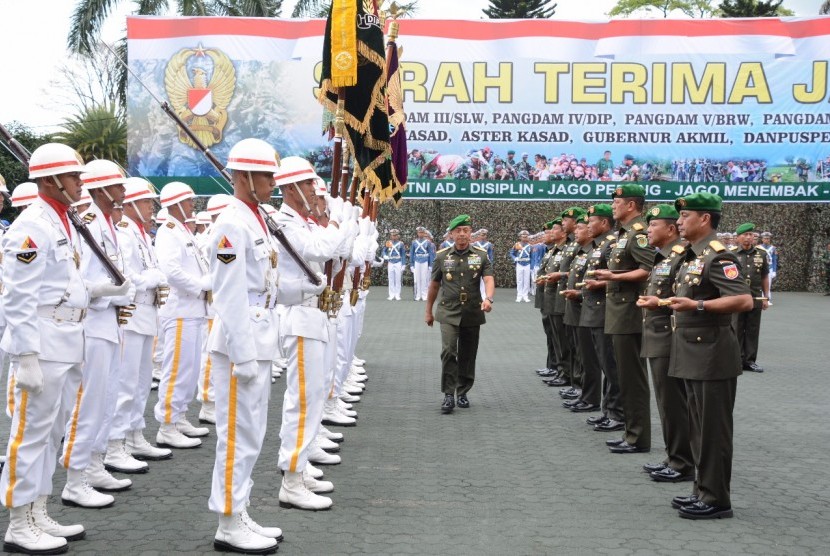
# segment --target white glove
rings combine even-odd
[[[343,222],[349,221],[352,219],[353,211],[353,206],[350,201],[344,201],[342,210]]]
[[[122,285],[117,286],[109,282],[95,283],[88,286],[89,293],[91,298],[108,297],[114,297],[125,296],[129,294],[131,287],[133,297],[136,289],[128,278]]]
[[[234,365],[232,373],[240,382],[247,383],[256,378],[259,372],[259,368],[256,360],[251,360],[246,362]]]
[[[309,280],[303,280],[300,286],[301,292],[305,295],[318,295],[323,292],[327,284],[326,277],[323,273],[318,272],[317,275],[320,280],[320,285],[318,286],[314,284]]]
[[[201,291],[211,291],[212,287],[211,276],[209,275],[205,275],[200,278],[199,281]]]
[[[150,269],[144,274],[147,281],[147,288],[152,289],[156,288],[160,286],[167,286],[167,278],[165,274],[161,271],[157,269]]]
[[[354,206],[353,209],[353,219],[356,223],[357,222],[361,219],[362,213],[362,207],[358,206]]]
[[[15,376],[16,384],[22,389],[34,394],[38,394],[42,391],[44,382],[42,373],[37,354],[24,354],[19,356],[19,362]]]
[[[364,217],[359,219],[359,231],[360,235],[368,237],[369,236],[371,223],[369,217]]]
[[[338,197],[333,197],[327,196],[327,205],[329,212],[329,220],[339,224],[342,220],[343,214],[342,215],[343,201]]]
[[[130,305],[135,301],[136,288],[134,284],[130,283],[130,288],[126,295],[113,297],[110,302],[112,306],[121,307]]]

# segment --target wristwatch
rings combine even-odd
[[[492,304],[494,303],[494,299],[490,297],[486,297],[485,299]]]
[[[704,300],[699,300],[697,306],[697,311],[702,313],[703,312],[705,311],[704,304]]]

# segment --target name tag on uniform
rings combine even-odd
[[[622,238],[624,239],[621,239],[617,242],[616,247],[618,249],[623,249],[626,247],[627,243],[627,238]]]
[[[601,258],[602,252],[599,250],[594,250],[591,255],[591,257],[597,259]]]
[[[67,239],[62,239],[57,242],[58,247],[59,246],[63,246],[67,245],[68,241]]]
[[[443,262],[443,268],[447,270],[451,270],[456,268],[457,267],[457,263],[458,262],[453,259],[445,259]]]
[[[264,239],[259,239],[255,241],[255,245],[262,245],[264,243]]]

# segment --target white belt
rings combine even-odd
[[[74,308],[60,305],[62,306],[40,306],[36,309],[39,317],[47,318],[59,322],[73,322],[77,323],[82,321],[86,317],[87,310],[85,309]]]
[[[319,296],[313,296],[305,299],[298,305],[304,307],[309,307],[318,308],[319,304]]]
[[[273,309],[277,304],[276,296],[269,293],[248,292],[248,302],[249,306],[266,308],[269,309]]]
[[[135,295],[134,303],[150,305],[155,305],[156,297],[156,288],[151,290],[137,291]]]

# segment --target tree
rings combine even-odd
[[[821,6],[819,10],[819,14],[822,15],[826,15],[830,14],[830,0],[825,0]]]
[[[481,11],[489,18],[494,19],[530,19],[534,18],[543,19],[547,19],[553,16],[558,4],[555,3],[549,6],[551,0],[490,0],[490,6]]]
[[[721,17],[744,18],[773,17],[793,14],[790,10],[782,7],[783,0],[724,0],[719,7]]]
[[[308,17],[313,17],[326,18],[331,4],[331,0],[298,0],[292,12],[291,17],[295,18]],[[411,17],[417,10],[417,0],[412,1],[399,4],[393,0],[381,0],[378,4],[378,10],[381,16],[386,17],[394,10],[399,17]]]
[[[13,191],[16,186],[28,180],[28,168],[22,164],[3,146],[0,150],[0,173],[5,179],[9,189]],[[16,140],[31,153],[39,146],[52,140],[51,135],[38,133],[18,122],[11,122],[5,126]],[[8,219],[17,213],[17,209],[10,209],[6,203],[2,212],[2,217]]]
[[[102,46],[96,49],[88,56],[75,55],[71,57],[68,63],[57,70],[56,76],[49,83],[49,99],[50,107],[64,105],[69,113],[80,113],[102,105],[112,105],[119,106],[119,83],[121,66],[109,50]]]
[[[711,15],[712,10],[709,2],[705,0],[692,1],[680,0],[619,0],[607,15],[611,17],[621,16],[628,17],[637,12],[643,11],[648,12],[656,10],[662,13],[664,18],[667,18],[672,11],[678,10],[690,17],[694,17],[696,12],[703,6],[708,6],[708,15]]]
[[[127,156],[127,128],[126,121],[123,115],[119,115],[114,105],[95,106],[84,110],[72,117],[66,119],[62,125],[63,130],[55,136],[56,140],[77,150],[85,160],[104,158],[125,165]]]

